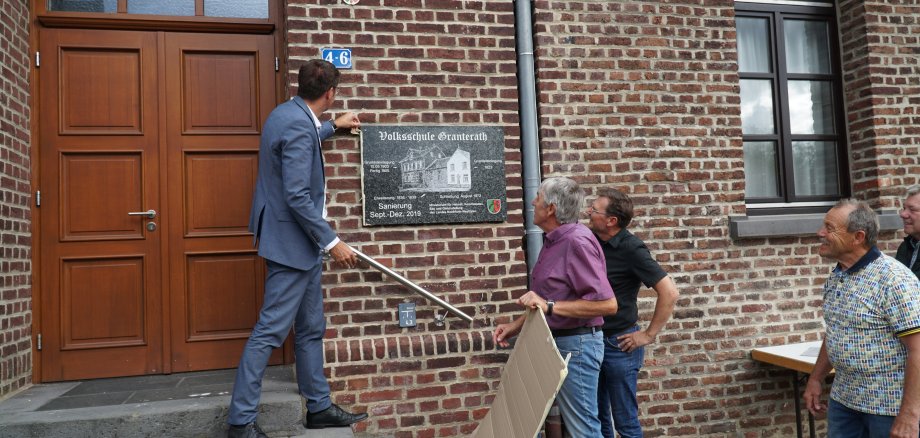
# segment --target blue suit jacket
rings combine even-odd
[[[290,267],[303,270],[311,269],[322,260],[321,250],[335,239],[336,234],[322,216],[325,185],[321,141],[331,136],[334,131],[330,122],[323,123],[318,134],[305,102],[298,96],[276,107],[266,120],[260,142],[258,175],[250,217],[249,230],[254,233],[258,243],[258,254],[265,258]]]

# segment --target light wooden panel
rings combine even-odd
[[[62,317],[63,350],[141,345],[145,344],[145,299],[143,265],[143,257],[123,257],[107,259],[88,259],[62,260],[61,304]]]
[[[141,70],[143,67],[139,50],[128,49],[62,48],[60,54],[60,135],[109,135],[140,134],[142,130]]]
[[[188,236],[203,235],[238,235],[247,233],[252,197],[258,170],[257,152],[230,153],[208,152],[186,153],[185,197],[186,201],[186,232]]]
[[[259,309],[262,279],[258,269],[259,258],[254,254],[203,254],[188,256],[187,269],[188,341],[208,341],[222,339],[246,339],[257,320]]]
[[[148,210],[143,203],[142,153],[85,153],[67,152],[61,154],[60,189],[61,197],[60,220],[62,241],[143,238],[143,219],[135,216],[128,216],[128,212]]]
[[[185,51],[182,57],[183,69],[182,84],[183,120],[184,134],[243,133],[259,133],[259,84],[256,67],[256,52],[193,52]]]

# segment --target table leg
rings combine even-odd
[[[794,397],[794,404],[796,420],[796,432],[797,438],[803,438],[802,427],[802,422],[800,400],[800,392],[798,375],[798,371],[792,371],[792,377]],[[812,423],[813,426],[813,420]],[[813,432],[812,435],[813,438]]]
[[[809,410],[808,414],[809,424],[809,432],[810,438],[815,438],[815,422],[813,414]]]

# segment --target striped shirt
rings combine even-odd
[[[898,414],[902,398],[907,351],[898,338],[920,332],[920,280],[900,262],[882,254],[875,247],[848,270],[834,269],[824,286],[824,316],[826,327],[825,345],[836,374],[831,391],[831,398],[852,409],[869,414],[894,416]]]

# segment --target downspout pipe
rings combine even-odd
[[[522,157],[523,203],[525,230],[524,240],[528,273],[531,274],[543,244],[543,231],[533,223],[534,211],[531,203],[536,197],[541,180],[540,153],[538,133],[538,121],[536,101],[532,0],[515,0],[515,19],[519,105],[519,119]]]

